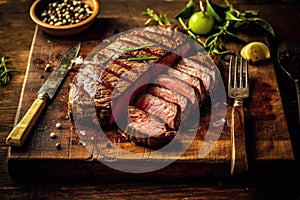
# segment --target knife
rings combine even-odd
[[[77,42],[73,44],[67,52],[61,59],[57,67],[53,71],[49,77],[39,90],[37,94],[37,98],[36,98],[31,106],[24,116],[13,129],[10,133],[6,140],[6,144],[10,146],[21,147],[37,121],[39,117],[47,105],[54,97],[61,84],[72,67],[73,63],[72,60],[77,57],[81,46],[81,42]]]

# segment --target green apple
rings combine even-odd
[[[190,30],[196,34],[203,35],[205,35],[212,31],[212,30],[214,26],[214,18],[209,14],[207,12],[199,11],[200,12],[195,12],[190,18],[188,24]]]

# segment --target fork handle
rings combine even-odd
[[[231,168],[231,172],[232,176],[234,174],[243,173],[248,171],[248,160],[246,150],[245,131],[244,122],[244,118],[243,101],[239,99],[235,99],[232,109],[231,120],[231,141],[232,147]]]
[[[298,79],[296,79],[294,80],[295,84],[297,97],[298,111],[298,129],[300,126],[300,80]]]

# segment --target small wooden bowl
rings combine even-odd
[[[54,0],[37,0],[31,5],[30,12],[30,16],[33,21],[38,25],[40,29],[47,33],[51,35],[58,36],[68,36],[77,34],[87,29],[93,22],[96,18],[100,11],[100,4],[99,0],[81,0],[81,1],[90,6],[90,7],[93,12],[91,16],[80,22],[75,24],[57,26],[51,25],[42,21],[39,17],[42,10],[46,9],[47,5],[52,1],[54,2]]]

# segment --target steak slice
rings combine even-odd
[[[181,109],[181,121],[184,121],[187,117],[191,111],[191,102],[185,97],[174,91],[158,86],[154,86],[149,89],[149,93],[152,95],[168,101],[179,105]]]
[[[129,106],[128,113],[129,118],[129,122],[125,130],[122,134],[132,142],[136,144],[148,147],[155,149],[158,149],[169,143],[176,135],[176,131],[171,131],[167,129],[164,122],[158,118],[147,113],[133,106]]]
[[[168,89],[172,91],[175,91],[180,94],[184,96],[189,99],[194,106],[198,106],[200,102],[199,101],[199,94],[197,90],[193,87],[187,83],[177,78],[163,74],[161,75],[159,75],[154,81],[154,83],[160,86]]]
[[[210,93],[209,91],[213,88],[214,82],[213,84],[213,79],[211,75],[209,73],[201,71],[200,70],[193,67],[187,64],[186,63],[184,60],[182,60],[178,63],[179,64],[173,67],[173,68],[179,71],[190,75],[198,78],[201,80],[205,89],[205,91],[208,95]]]
[[[200,101],[203,102],[205,100],[206,96],[206,94],[204,86],[202,80],[191,75],[171,68],[167,70],[167,74],[170,76],[177,78],[187,83],[197,89],[198,92],[200,96]]]
[[[143,94],[138,97],[136,103],[136,107],[161,119],[168,125],[168,127],[174,130],[177,130],[180,124],[181,120],[180,121],[181,116],[180,107],[176,104],[167,101],[147,93],[148,94]]]

